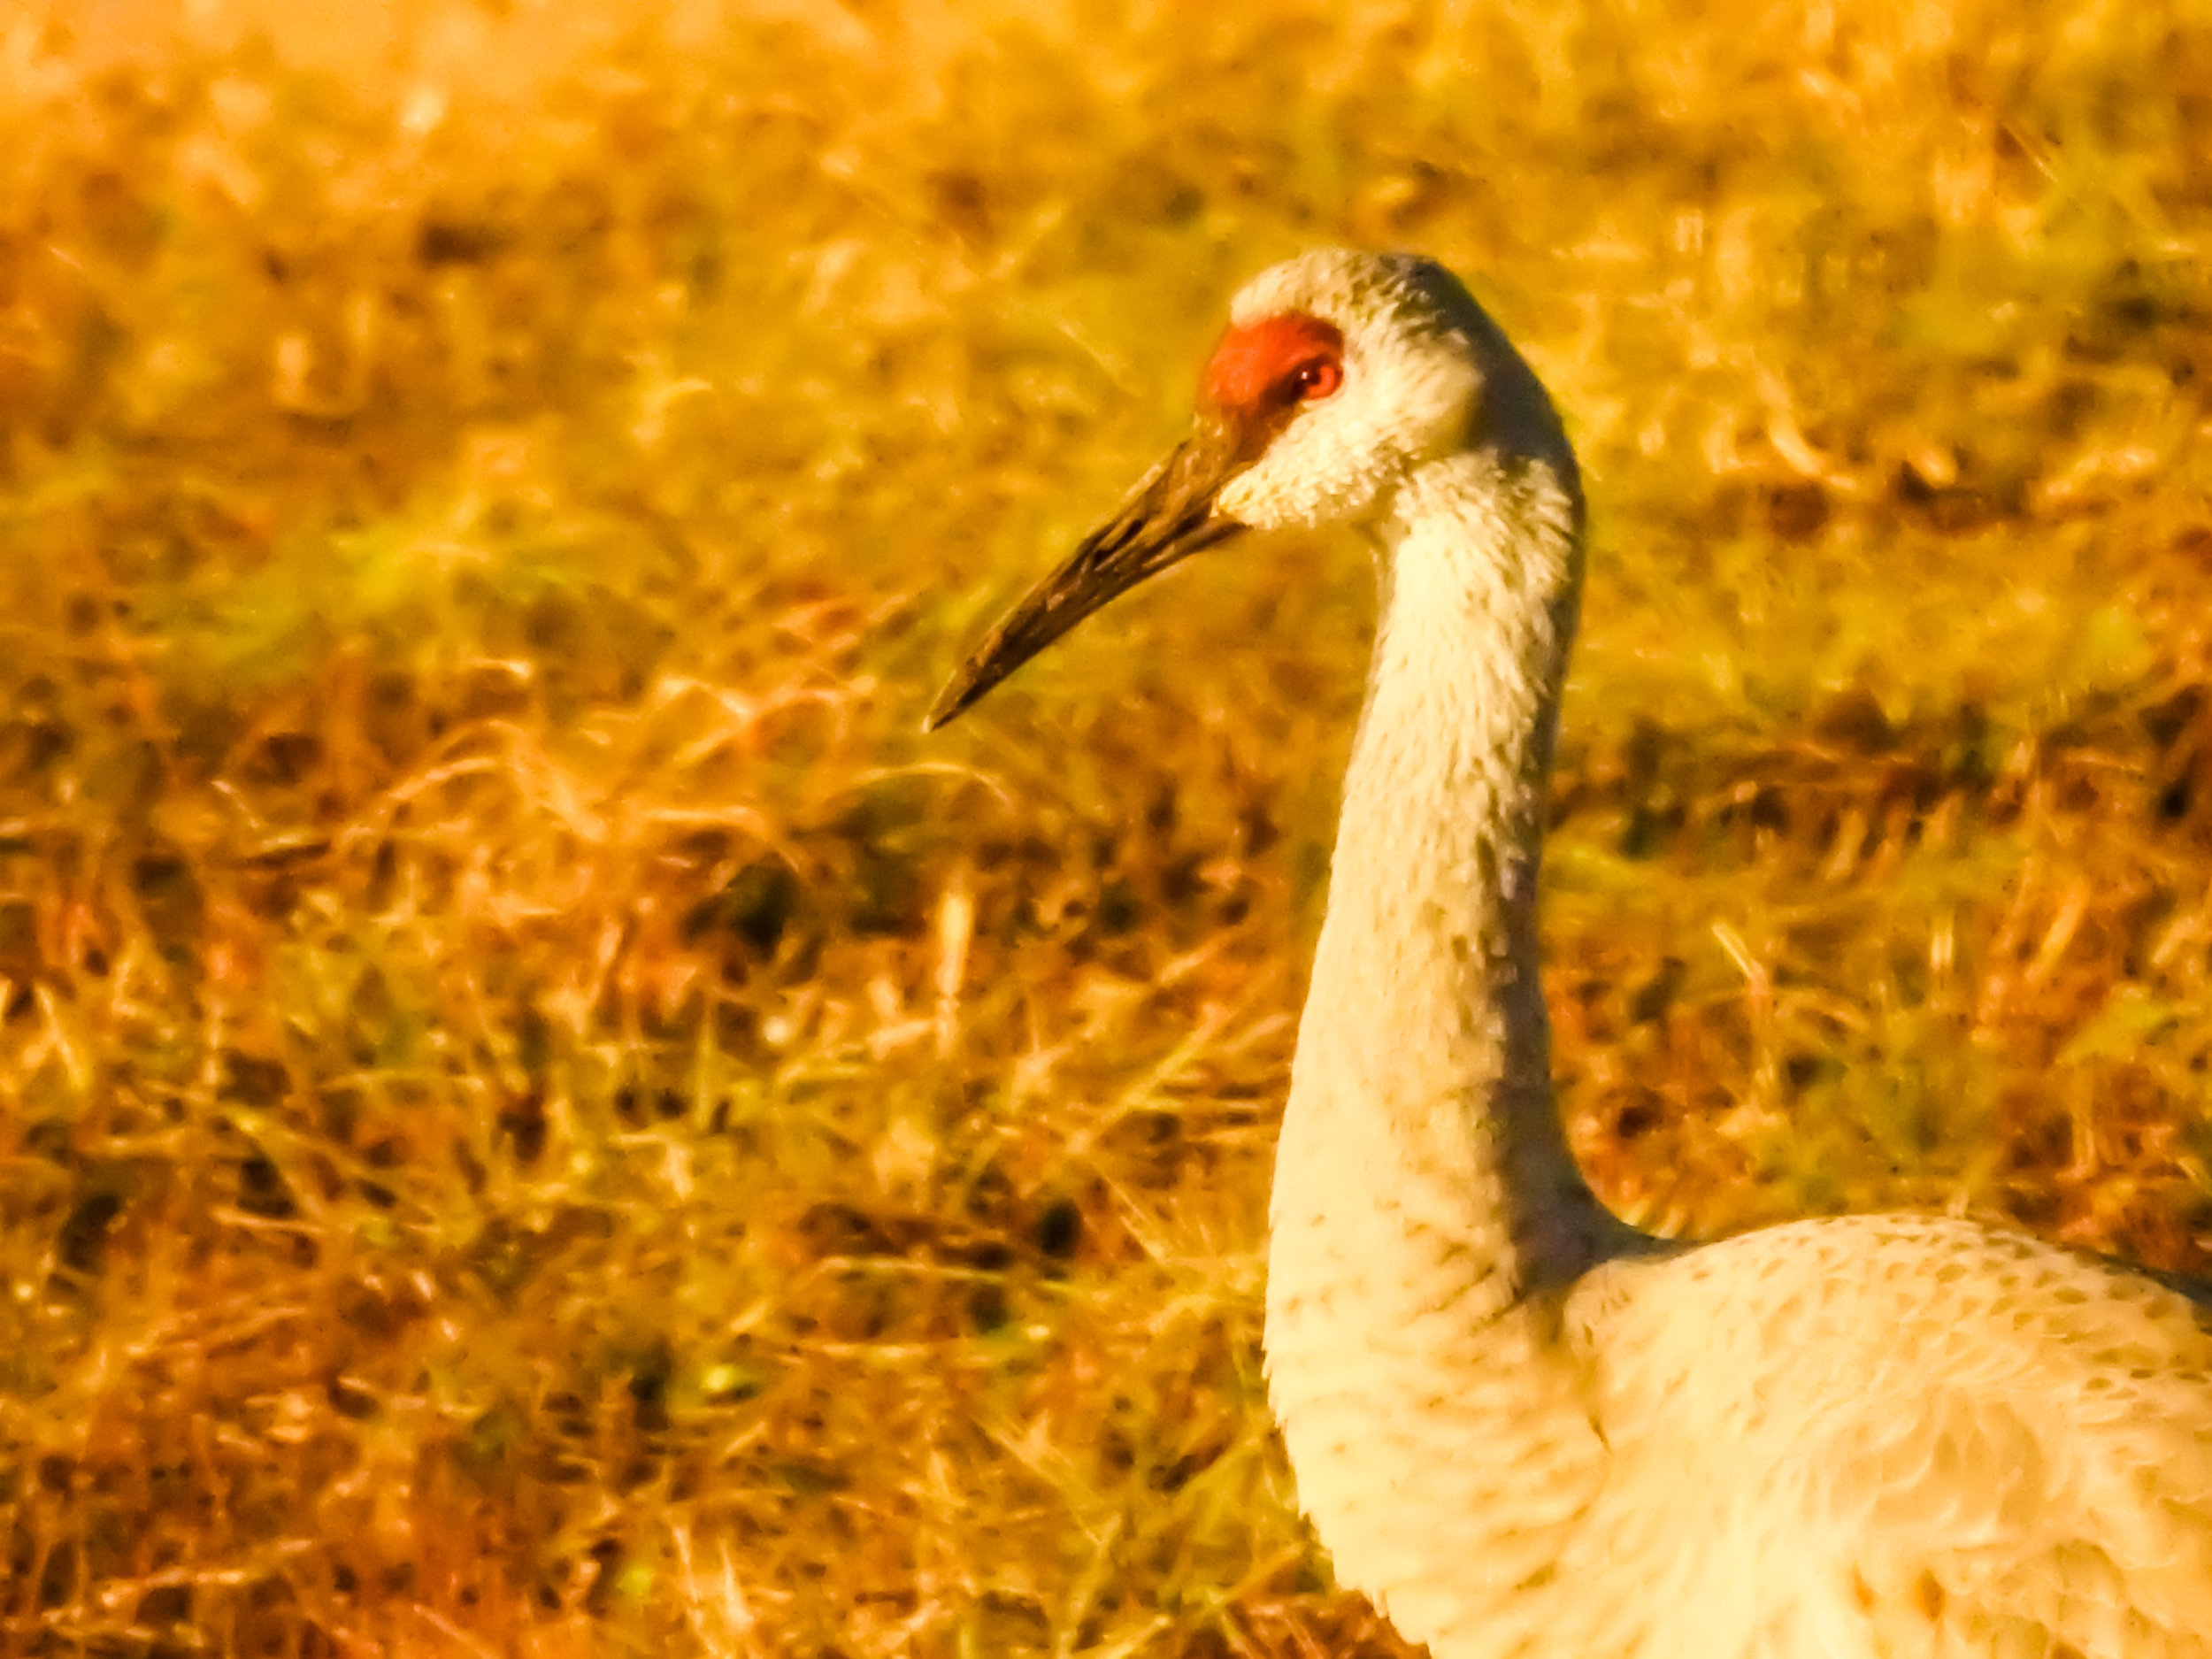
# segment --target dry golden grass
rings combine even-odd
[[[1343,543],[1254,544],[1124,604],[938,741],[918,717],[983,614],[1060,552],[1177,425],[1223,298],[1253,268],[1325,239],[1424,247],[1470,273],[1555,388],[1591,471],[1597,545],[1559,780],[1548,923],[1561,1079],[1579,1150],[1624,1210],[1675,1228],[1879,1202],[1970,1205],[2170,1266],[2207,1263],[2212,1017],[2212,13],[2182,4],[1823,7],[1585,0],[1430,5],[681,7],[570,12],[442,0],[365,12],[20,3],[0,24],[0,1637],[4,1655],[1292,1654],[1397,1651],[1303,1537],[1264,1409],[1256,1332],[1263,1187],[1368,615],[1368,572]]]

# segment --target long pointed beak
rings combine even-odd
[[[925,728],[933,731],[949,722],[1025,663],[1117,595],[1194,553],[1240,534],[1246,526],[1215,511],[1216,496],[1244,463],[1233,433],[1210,426],[1179,447],[1141,480],[1112,518],[1084,541],[1063,565],[1039,583],[1002,618],[949,680],[926,718]]]

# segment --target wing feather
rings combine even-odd
[[[1599,1377],[1594,1413],[1617,1463],[1609,1501],[1594,1511],[1594,1539],[1614,1528],[1651,1555],[1656,1592],[1713,1611],[1720,1643],[1683,1651],[2103,1659],[2212,1659],[2212,1316],[2205,1289],[1958,1218],[1855,1216],[1789,1225],[1593,1274],[1571,1301],[1568,1327]]]

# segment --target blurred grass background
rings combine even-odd
[[[1371,575],[1346,541],[1248,543],[1118,608],[938,740],[918,719],[985,615],[1062,553],[1180,424],[1227,294],[1264,263],[1322,241],[1425,249],[1465,272],[1553,385],[1591,473],[1594,566],[1557,786],[1547,927],[1562,1088],[1579,1153],[1625,1213],[1676,1230],[1876,1203],[1964,1206],[2183,1269],[2211,1260],[2212,855],[2212,5],[1993,1],[1847,7],[1649,0],[1336,5],[386,4],[17,0],[0,19],[0,1643],[6,1655],[1278,1655],[1398,1651],[1304,1538],[1264,1410],[1256,1329],[1269,1157],[1365,644]]]

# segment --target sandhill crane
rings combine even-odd
[[[1583,507],[1574,455],[1533,372],[1451,273],[1423,258],[1322,251],[1268,270],[1242,289],[1205,374],[1196,432],[981,642],[931,713],[941,724],[1117,592],[1248,529],[1348,522],[1379,544],[1385,595],[1275,1167],[1264,1332],[1270,1391],[1305,1509],[1340,1571],[1440,1659],[1533,1655],[1695,1659],[1932,1659],[1937,1655],[2164,1659],[2212,1656],[2212,1313],[2208,1291],[1965,1219],[1886,1215],[1803,1220],[1693,1246],[1645,1236],[1602,1208],[1568,1152],[1552,1092],[1533,904],[1556,706],[1577,612]]]

